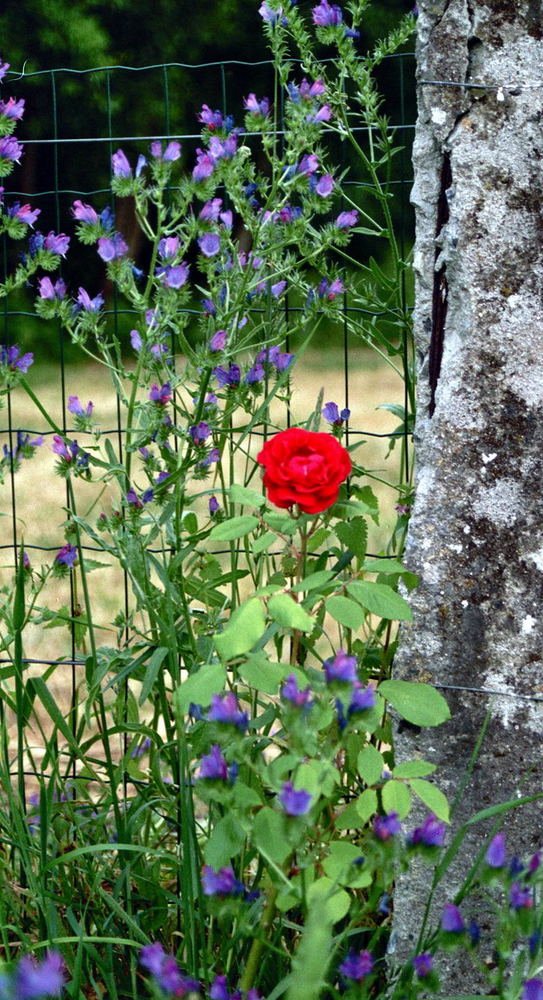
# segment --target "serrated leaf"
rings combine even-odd
[[[266,500],[264,495],[250,488],[236,484],[232,484],[228,491],[230,500],[234,503],[259,508],[265,504]]]
[[[368,534],[367,523],[363,517],[354,517],[350,521],[337,524],[335,530],[338,539],[359,558],[363,558],[365,554]]]
[[[401,820],[408,814],[411,807],[411,795],[408,787],[402,782],[391,779],[384,783],[381,792],[382,803],[385,812],[389,813],[395,811]]]
[[[326,610],[334,619],[346,628],[356,631],[360,629],[364,623],[365,619],[365,614],[359,604],[354,601],[341,595],[331,596],[326,600]]]
[[[436,816],[439,819],[445,822],[449,822],[449,804],[447,799],[443,792],[432,783],[418,778],[413,778],[408,782],[413,791]]]
[[[363,581],[353,581],[347,585],[348,592],[357,602],[369,612],[387,620],[412,621],[412,612],[407,602],[399,594],[386,584]]]
[[[233,612],[224,631],[214,636],[214,643],[222,659],[226,661],[247,653],[264,634],[266,627],[266,623],[262,603],[258,598],[254,597],[245,602]]]
[[[226,668],[221,664],[216,663],[203,665],[197,672],[189,676],[174,692],[174,702],[176,710],[182,715],[186,713],[191,703],[197,704],[207,708],[210,704],[212,695],[221,692],[224,688],[226,677]]]
[[[392,772],[394,777],[405,779],[408,778],[420,778],[433,773],[436,769],[435,765],[425,761],[419,760],[411,760],[399,764],[394,767]]]
[[[368,744],[358,755],[357,760],[357,768],[360,775],[367,785],[372,786],[381,780],[383,771],[385,767],[384,759],[380,752],[372,744]]]
[[[238,539],[246,535],[259,525],[259,519],[252,515],[240,515],[240,516],[228,519],[213,526],[208,536],[208,540],[215,541],[230,541]]]
[[[450,719],[450,712],[446,700],[435,688],[428,684],[420,682],[411,682],[400,680],[388,680],[381,682],[378,688],[379,693],[394,707],[403,718],[415,725],[422,726],[436,726]]]
[[[310,615],[294,600],[288,594],[278,594],[270,598],[268,605],[268,611],[273,620],[283,627],[290,628],[310,633],[314,627],[314,621]]]

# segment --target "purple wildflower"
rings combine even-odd
[[[278,795],[278,799],[283,807],[287,816],[294,817],[304,815],[309,811],[312,795],[304,789],[295,790],[291,781],[286,781],[283,785],[281,793]]]
[[[14,136],[5,136],[0,139],[0,159],[8,160],[9,161],[19,163],[23,151],[23,147]]]
[[[208,127],[212,131],[223,126],[223,114],[218,110],[213,111],[207,104],[203,104],[200,111],[197,116],[198,121]]]
[[[209,344],[209,350],[212,352],[216,352],[224,350],[228,337],[227,330],[218,330],[212,337]]]
[[[64,234],[56,234],[52,231],[45,237],[43,245],[44,249],[61,256],[65,258],[70,242],[70,238]]]
[[[374,821],[373,826],[373,830],[376,837],[381,841],[385,841],[401,832],[401,825],[396,811],[393,811],[384,816],[377,816]]]
[[[220,509],[220,505],[216,497],[214,495],[209,498],[208,505],[209,512],[210,516],[214,516]]]
[[[247,713],[241,710],[234,692],[225,692],[227,693],[213,695],[211,701],[211,707],[208,713],[208,719],[222,724],[231,725],[243,732],[248,728],[248,717]]]
[[[220,452],[218,448],[212,448],[208,455],[198,463],[198,466],[204,468],[208,467],[211,464],[220,461]]]
[[[62,956],[56,951],[48,952],[40,964],[31,956],[25,956],[20,960],[15,973],[15,993],[18,1000],[31,1000],[45,996],[60,996],[64,985],[65,964]]]
[[[206,233],[198,239],[198,244],[203,255],[209,258],[214,256],[220,251],[220,237],[216,234],[210,233]]]
[[[433,956],[429,953],[424,952],[419,955],[413,957],[412,962],[416,974],[419,979],[425,978],[432,972],[433,966]]]
[[[358,212],[355,210],[351,210],[340,213],[335,222],[335,226],[340,229],[346,229],[356,225],[358,221]]]
[[[0,80],[2,80],[5,76],[11,64],[7,63],[1,63],[1,60],[0,63]]]
[[[7,102],[0,101],[0,114],[10,120],[21,120],[24,114],[25,103],[24,99],[17,100],[11,96]]]
[[[164,267],[157,272],[165,286],[174,289],[178,289],[184,286],[188,278],[189,272],[189,265],[184,262],[178,265]]]
[[[286,701],[298,708],[303,708],[307,709],[311,707],[311,689],[309,685],[303,690],[299,689],[297,679],[295,674],[290,674],[286,679],[280,691],[281,697]]]
[[[41,208],[32,209],[28,203],[21,206],[17,201],[12,207],[8,209],[8,215],[13,218],[16,218],[27,225],[33,226],[38,217],[41,213]]]
[[[227,781],[228,777],[228,770],[227,763],[218,744],[214,744],[211,748],[209,754],[203,756],[199,762],[198,778],[203,779]]]
[[[246,99],[244,99],[244,106],[247,111],[254,115],[261,117],[266,117],[269,111],[270,103],[268,98],[264,97],[259,101],[254,93],[250,93]]]
[[[342,12],[339,6],[329,4],[327,0],[321,0],[318,6],[312,8],[312,15],[313,23],[317,26],[323,27],[336,26],[342,23]]]
[[[194,181],[201,181],[210,177],[214,171],[216,166],[215,160],[213,157],[207,150],[197,149],[196,152],[197,162],[192,172],[192,177]]]
[[[158,246],[158,252],[163,260],[170,260],[174,258],[179,251],[180,241],[178,237],[167,237],[160,240]]]
[[[171,400],[172,396],[170,383],[165,383],[160,388],[157,384],[153,384],[148,394],[149,400],[161,406],[166,405]]]
[[[222,207],[222,199],[217,197],[207,201],[202,208],[199,214],[198,218],[204,221],[209,221],[218,222]]]
[[[465,932],[465,924],[462,916],[458,908],[453,904],[445,904],[441,920],[441,926],[442,930],[448,933],[459,934]]]
[[[219,974],[215,976],[210,988],[210,1000],[233,1000],[229,991],[227,977]]]
[[[414,829],[407,839],[408,846],[439,847],[443,846],[446,832],[446,825],[438,821],[435,815],[429,814],[421,826]]]
[[[70,395],[68,401],[68,410],[74,415],[83,419],[88,419],[91,417],[93,410],[93,404],[90,400],[84,408],[80,401],[78,396]]]
[[[73,201],[72,212],[75,219],[81,222],[89,224],[96,224],[99,222],[99,218],[98,214],[92,206],[84,203],[80,200]]]
[[[156,942],[142,948],[139,955],[140,964],[149,972],[161,990],[175,996],[182,997],[191,992],[199,992],[200,988],[199,983],[183,975],[173,955],[165,953],[161,944]]]
[[[511,887],[509,900],[512,908],[516,910],[532,908],[534,903],[531,887],[523,886],[518,882],[514,882]]]
[[[287,19],[283,14],[283,9],[281,6],[275,11],[269,7],[267,2],[264,0],[259,8],[259,13],[264,21],[273,26],[279,21],[282,25],[287,25]]]
[[[224,387],[237,386],[240,384],[241,372],[238,365],[230,363],[228,369],[227,369],[222,366],[218,366],[211,371],[217,380],[219,387],[223,388]]]
[[[38,286],[39,294],[42,299],[51,301],[56,300],[62,300],[66,293],[66,285],[63,279],[59,278],[54,284],[48,276],[39,279]]]
[[[77,547],[70,545],[72,544],[66,543],[57,553],[55,557],[55,564],[62,565],[72,568],[76,563],[78,556],[78,552]]]
[[[539,850],[534,853],[530,859],[528,866],[528,872],[531,874],[535,873],[541,865],[541,850]]]
[[[112,237],[101,237],[98,241],[98,254],[106,263],[120,258],[124,256],[128,253],[128,246],[120,233],[114,233]]]
[[[7,367],[11,370],[20,372],[25,375],[32,364],[33,364],[34,358],[33,354],[29,352],[22,355],[20,349],[17,344],[10,347],[2,345],[0,348],[0,365]]]
[[[320,197],[328,197],[334,189],[335,183],[333,176],[330,174],[324,174],[315,184],[312,188]]]
[[[340,426],[350,418],[350,410],[347,408],[342,409],[340,413],[336,402],[327,402],[321,412],[322,415],[327,422],[335,426]]]
[[[523,987],[522,1000],[543,1000],[543,980],[536,978],[523,981]]]
[[[118,178],[132,178],[132,169],[124,152],[120,148],[112,155],[111,160],[112,168],[114,176]]]
[[[169,142],[164,150],[160,141],[154,141],[150,146],[151,154],[157,159],[162,160],[165,162],[175,162],[181,157],[181,144],[177,141],[173,141]]]
[[[137,744],[132,750],[130,755],[132,759],[139,759],[151,748],[152,742],[150,738],[146,737],[141,744]]]
[[[235,876],[235,874],[231,866],[223,867],[216,872],[211,866],[205,865],[202,871],[202,884],[204,896],[230,896],[239,895],[244,892],[244,886]]]
[[[310,123],[317,124],[317,123],[330,121],[332,117],[332,110],[328,104],[324,104],[316,111],[309,113],[306,117],[306,121]]]
[[[339,682],[344,683],[354,683],[357,679],[357,675],[356,671],[357,663],[356,658],[347,654],[343,650],[339,650],[335,657],[324,662],[324,666],[325,676],[327,683]]]
[[[143,341],[141,336],[138,330],[135,329],[130,332],[130,340],[132,348],[137,352],[139,352],[143,345]]]
[[[263,365],[257,362],[247,370],[244,380],[247,385],[255,385],[261,382],[265,377],[265,371]]]
[[[98,313],[104,304],[104,298],[99,292],[92,300],[84,288],[79,287],[78,291],[77,304],[83,309],[88,312]]]
[[[343,962],[339,967],[339,971],[345,978],[360,982],[363,979],[370,974],[373,968],[373,957],[369,951],[365,950],[357,954],[351,951]]]
[[[486,852],[485,857],[486,863],[492,868],[499,869],[504,867],[506,863],[506,856],[505,833],[497,833],[492,839]]]
[[[211,429],[208,423],[201,421],[196,425],[192,425],[189,429],[189,433],[192,440],[195,445],[203,445],[211,433]]]
[[[344,285],[341,279],[337,278],[330,282],[328,278],[324,277],[321,280],[317,288],[317,296],[320,298],[325,298],[331,302],[336,296],[344,291]]]
[[[297,169],[297,173],[308,177],[314,174],[318,170],[319,164],[319,160],[317,154],[308,154],[303,157],[299,163]]]
[[[223,140],[217,136],[212,136],[209,143],[209,150],[210,154],[214,160],[223,159],[231,159],[237,151],[237,135],[233,133]]]

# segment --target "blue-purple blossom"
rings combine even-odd
[[[89,224],[96,224],[99,222],[99,218],[98,214],[93,207],[79,200],[74,200],[72,208],[72,213],[75,219],[81,222]]]
[[[192,173],[193,180],[198,181],[204,180],[210,177],[214,171],[216,166],[214,158],[207,150],[197,149],[196,154],[197,161]]]
[[[240,709],[236,696],[233,692],[225,692],[227,693],[213,695],[211,701],[211,706],[208,713],[208,720],[215,721],[224,724],[231,725],[243,732],[248,728],[248,714]]]
[[[210,986],[210,1000],[233,1000],[233,999],[228,989],[228,983],[226,975],[216,975]]]
[[[324,174],[317,180],[312,177],[311,189],[321,197],[328,197],[334,189],[335,183],[333,176],[330,174]]]
[[[351,951],[343,962],[339,967],[339,972],[347,979],[359,982],[371,973],[373,968],[373,957],[369,951],[364,950],[358,953]]]
[[[151,746],[152,742],[150,738],[146,737],[141,744],[136,744],[132,750],[130,755],[132,759],[139,759],[147,753]]]
[[[62,233],[56,234],[52,231],[44,238],[43,247],[44,249],[61,256],[65,257],[69,247],[70,239],[71,238]]]
[[[60,435],[55,434],[53,437],[52,451],[58,455],[61,460],[61,464],[63,468],[74,465],[80,469],[84,469],[88,467],[89,459],[89,454],[83,451],[75,440],[66,443]]]
[[[46,996],[60,996],[65,982],[65,967],[64,960],[59,952],[52,951],[47,953],[45,957],[41,962],[37,962],[32,956],[25,956],[20,959],[15,974],[15,995],[18,1000],[31,1000]]]
[[[240,385],[241,373],[240,368],[237,364],[230,363],[228,369],[222,366],[218,366],[213,369],[212,372],[221,388],[228,387],[234,387]]]
[[[209,498],[208,504],[208,508],[210,516],[214,516],[220,509],[220,505],[216,497],[214,495]]]
[[[256,362],[247,370],[244,380],[247,385],[255,385],[261,382],[265,377],[265,370],[262,364]]]
[[[287,816],[294,817],[304,815],[308,812],[311,804],[312,796],[309,792],[304,789],[295,789],[291,781],[286,781],[283,785],[282,790],[278,796],[278,799],[282,806]]]
[[[236,133],[231,133],[227,138],[220,138],[217,136],[212,136],[209,142],[209,152],[214,160],[225,159],[231,159],[237,151],[237,137]]]
[[[528,872],[531,874],[535,873],[541,864],[541,858],[542,854],[541,850],[537,850],[532,856],[528,864]]]
[[[283,9],[280,5],[276,11],[269,7],[268,3],[264,0],[259,8],[259,13],[264,21],[273,26],[279,21],[282,25],[287,25],[287,19],[283,14]]]
[[[2,64],[0,60],[0,81],[4,78],[10,66],[10,64],[6,62],[7,63],[3,63]]]
[[[335,221],[335,226],[340,229],[346,229],[356,225],[358,221],[358,211],[354,210],[345,211],[339,214]]]
[[[93,404],[90,400],[84,408],[77,395],[70,395],[68,399],[68,410],[74,415],[83,419],[88,419],[91,417],[93,410]]]
[[[431,954],[426,952],[420,954],[413,957],[412,962],[416,974],[419,979],[425,978],[432,972],[433,966],[433,958]]]
[[[0,158],[12,162],[19,163],[23,151],[23,147],[14,136],[5,136],[0,138]]]
[[[198,239],[198,243],[201,253],[208,258],[215,256],[220,251],[220,238],[217,234],[211,233],[206,233]]]
[[[218,352],[224,350],[228,337],[227,330],[218,330],[212,337],[209,344],[209,350],[212,352]]]
[[[342,409],[340,413],[338,406],[335,402],[327,402],[321,411],[322,415],[327,422],[335,426],[341,426],[344,422],[349,420],[350,416],[350,410],[347,408]]]
[[[323,104],[317,111],[311,112],[306,116],[306,121],[315,124],[330,121],[332,117],[332,111],[329,105]],[[329,194],[331,190],[331,186],[326,193]],[[326,176],[331,179],[330,175]],[[333,188],[333,181],[332,186]]]
[[[84,288],[79,287],[78,294],[76,302],[81,308],[87,312],[98,313],[104,304],[104,297],[99,293],[92,299]]]
[[[401,832],[401,825],[399,821],[399,817],[397,811],[393,811],[384,816],[377,816],[373,823],[373,831],[376,837],[381,841],[385,841]]]
[[[153,384],[148,394],[149,400],[161,406],[165,405],[172,399],[171,387],[170,383],[166,383],[159,387],[157,384]]]
[[[44,439],[42,434],[32,440],[29,434],[25,434],[22,430],[18,429],[16,437],[16,445],[11,451],[5,443],[3,446],[3,453],[5,461],[12,461],[17,465],[23,459],[29,457],[33,454],[33,450],[43,444]]]
[[[205,221],[211,221],[218,222],[223,203],[221,198],[217,197],[207,201],[203,206],[199,214],[198,219]]]
[[[492,839],[485,854],[485,859],[489,867],[498,869],[504,867],[506,863],[506,839],[504,833],[497,833]]]
[[[435,815],[429,814],[421,826],[415,828],[407,838],[408,846],[439,847],[443,846],[446,832],[446,824],[439,822]]]
[[[256,362],[267,364],[274,366],[278,372],[282,372],[288,368],[294,359],[294,355],[287,352],[281,352],[278,346],[263,348],[256,356]]]
[[[212,448],[208,455],[198,463],[198,466],[204,468],[208,467],[211,464],[220,461],[220,452],[218,448]]]
[[[339,682],[346,683],[354,683],[357,679],[357,662],[356,657],[350,656],[340,649],[334,658],[324,661],[324,670],[327,683]]]
[[[244,891],[244,885],[237,879],[231,866],[223,867],[216,871],[211,866],[205,865],[202,871],[202,884],[204,896],[234,896],[242,894]]]
[[[78,556],[78,551],[77,547],[73,546],[69,543],[67,543],[58,551],[55,557],[55,564],[62,565],[72,568],[77,560]]]
[[[174,289],[178,289],[184,286],[188,278],[189,272],[189,265],[184,262],[178,265],[168,266],[157,269],[157,274],[165,286]]]
[[[333,279],[330,283],[329,278],[323,277],[318,286],[316,292],[317,297],[321,299],[324,298],[331,301],[345,290],[343,282],[340,278]]]
[[[207,104],[203,104],[200,112],[196,115],[199,122],[205,125],[212,131],[223,126],[223,114],[218,110],[211,110]]]
[[[98,254],[106,263],[120,258],[124,256],[128,253],[128,246],[120,233],[114,233],[112,237],[101,237],[98,241]]]
[[[151,143],[150,152],[157,159],[166,162],[174,162],[180,158],[181,154],[181,144],[177,141],[170,141],[164,150],[160,141],[155,141]]]
[[[523,981],[523,987],[522,1000],[543,1000],[543,980],[539,978],[533,978]]]
[[[252,114],[261,117],[266,117],[269,111],[270,104],[269,100],[266,96],[259,101],[254,93],[250,93],[246,99],[244,99],[244,106],[247,111]]]
[[[445,904],[441,919],[441,927],[443,931],[450,933],[459,934],[465,931],[465,924],[462,916],[457,906],[453,904]]]
[[[0,115],[1,115],[10,120],[21,120],[24,114],[25,103],[24,99],[17,100],[11,96],[6,102],[0,100]]]
[[[298,686],[297,678],[295,674],[290,674],[286,679],[281,688],[280,694],[284,701],[286,701],[298,708],[303,708],[308,709],[311,705],[311,689],[309,685],[302,690]]]
[[[203,445],[211,433],[211,429],[208,423],[201,421],[196,425],[192,425],[189,429],[190,436],[194,444],[199,445]]]
[[[159,254],[163,260],[169,260],[174,258],[179,251],[180,241],[178,237],[175,236],[171,237],[166,237],[159,240],[158,249]]]
[[[355,681],[350,703],[348,707],[348,715],[351,716],[356,714],[365,712],[375,707],[377,699],[375,689],[372,685],[367,685],[364,689],[359,682]]]
[[[52,281],[47,275],[38,280],[38,288],[40,297],[45,300],[52,301],[56,300],[58,301],[63,299],[66,294],[66,285],[63,279],[59,278],[53,285]]]
[[[197,778],[202,779],[228,781],[228,766],[221,749],[218,744],[213,744],[209,753],[200,759]]]
[[[509,903],[514,910],[527,909],[533,907],[534,902],[532,890],[529,886],[523,886],[518,882],[514,882],[510,889]]]
[[[330,5],[327,0],[321,0],[318,6],[312,8],[312,15],[313,23],[317,26],[323,27],[336,26],[342,23],[343,15],[340,7],[336,5]]]
[[[151,975],[160,989],[181,998],[190,992],[200,992],[200,986],[198,982],[185,976],[182,972],[172,954],[167,954],[160,943],[156,942],[141,948],[139,955],[140,963]]]
[[[17,219],[27,225],[33,226],[38,217],[42,213],[40,208],[32,209],[29,203],[22,205],[18,202],[17,202],[8,209],[7,213],[9,217]]]
[[[128,178],[132,177],[132,169],[126,156],[123,150],[119,149],[112,155],[111,160],[112,168],[114,176],[118,178]]]
[[[125,499],[128,504],[136,510],[141,510],[145,504],[151,502],[154,497],[154,492],[152,488],[145,490],[140,498],[133,487],[130,487],[126,494]]]
[[[6,346],[1,344],[0,349],[0,366],[8,368],[13,371],[17,371],[25,375],[29,368],[33,363],[34,359],[33,353],[28,352],[23,355],[18,345]]]

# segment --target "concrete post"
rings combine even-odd
[[[489,732],[455,823],[492,803],[543,789],[543,508],[541,492],[543,477],[543,30],[541,0],[419,0],[418,43],[419,116],[414,149],[415,183],[412,197],[417,211],[415,337],[419,365],[418,416],[416,428],[417,494],[408,543],[407,565],[422,577],[413,599],[414,623],[403,630],[394,676],[409,680],[428,680],[442,689],[451,707],[452,721],[434,730],[397,732],[396,751],[400,760],[418,755],[438,765],[437,781],[452,800],[458,788],[490,703],[493,707]],[[398,957],[411,952],[427,889],[427,870],[398,885],[395,904]],[[512,849],[522,856],[542,845],[543,807],[538,804],[512,814],[506,825]],[[452,993],[473,992],[477,984],[466,967],[465,974],[455,967]],[[463,871],[454,868],[440,900],[454,896]],[[463,872],[468,869],[483,832],[466,846]]]

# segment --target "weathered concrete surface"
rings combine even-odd
[[[541,495],[543,476],[543,29],[540,0],[420,0],[418,27],[419,116],[414,155],[416,182],[412,193],[417,215],[415,328],[419,370],[419,413],[416,430],[418,485],[406,563],[422,577],[413,599],[414,622],[404,632],[394,674],[400,678],[430,680],[438,685],[506,692],[510,697],[493,698],[493,721],[456,822],[492,803],[543,789],[543,509]],[[418,754],[438,765],[437,781],[452,800],[461,780],[491,699],[483,693],[443,690],[454,714],[451,722],[432,731],[398,733],[396,750],[401,760]],[[399,885],[395,905],[398,956],[407,955],[413,947],[427,889],[427,869]],[[542,844],[543,807],[538,804],[513,815],[506,825],[516,853],[530,852]],[[465,972],[454,967],[454,993],[470,992],[478,985],[467,965]],[[481,83],[501,90],[422,84],[424,80]],[[455,868],[443,893],[450,899],[458,887],[461,871]],[[472,841],[464,870],[474,857]]]

